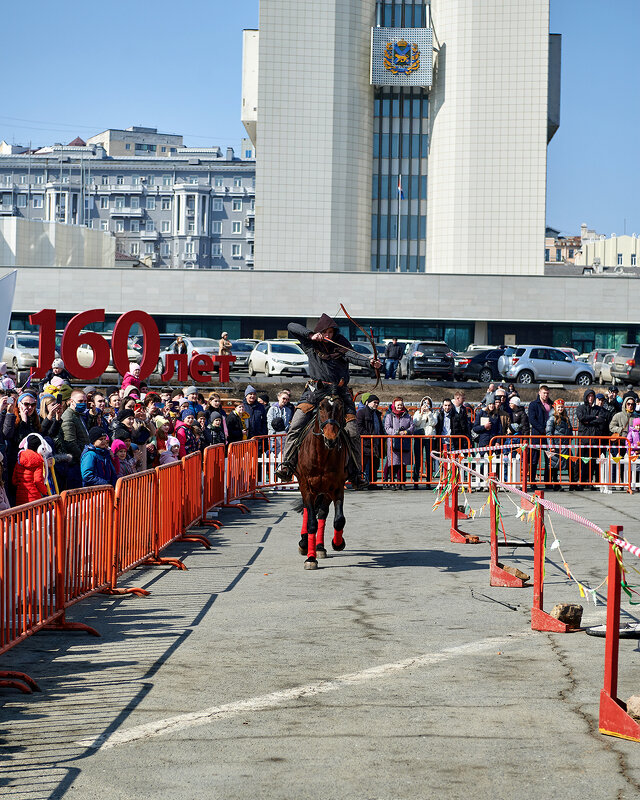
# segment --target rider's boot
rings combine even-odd
[[[345,430],[349,438],[349,448],[350,454],[347,469],[349,479],[354,489],[358,490],[368,488],[369,482],[362,472],[361,459],[361,448],[360,437],[355,419],[347,419]]]

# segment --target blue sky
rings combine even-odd
[[[164,132],[185,134],[185,144],[239,147],[244,128],[240,125],[242,28],[258,27],[258,0],[188,0],[182,4],[160,0],[150,3],[113,0],[101,6],[46,0],[31,0],[30,5],[4,11],[3,61],[16,77],[3,82],[0,116],[0,139],[25,144],[48,144],[55,141],[68,142],[78,134],[84,138],[109,127],[152,126]],[[549,147],[547,223],[567,233],[577,232],[583,220],[603,234],[622,233],[640,232],[640,205],[637,197],[640,112],[637,33],[640,28],[640,0],[616,0],[608,5],[599,0],[551,0],[551,32],[563,34],[563,64],[561,126]]]

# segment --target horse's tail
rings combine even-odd
[[[315,503],[315,510],[317,514],[323,507],[325,498],[323,494],[319,494],[316,498]],[[302,499],[300,499],[293,504],[292,509],[295,512],[299,513],[303,513],[304,509],[304,503]]]

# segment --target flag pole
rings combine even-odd
[[[397,199],[397,244],[396,267],[396,272],[400,272],[400,206],[402,195],[401,173],[398,180]]]

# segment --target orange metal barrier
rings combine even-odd
[[[498,458],[503,466],[503,474],[499,475],[501,481],[514,485],[523,485],[524,492],[526,485],[544,483],[547,489],[578,489],[591,486],[600,487],[606,491],[616,489],[632,492],[640,489],[640,453],[634,453],[628,448],[626,439],[607,436],[573,436],[499,436],[491,439],[490,446],[502,446]],[[519,471],[510,469],[515,458],[526,458],[527,468]]]
[[[67,622],[65,618],[65,589],[66,583],[65,564],[65,531],[59,496],[46,498],[0,513],[0,532],[2,536],[2,549],[0,553],[0,655],[40,629],[80,630],[99,636],[96,630],[81,623]],[[0,671],[0,685],[15,688],[25,693],[40,689],[37,683],[26,674],[14,671]]]
[[[412,484],[416,486],[432,486],[438,483],[440,467],[439,463],[432,458],[432,454],[446,450],[470,449],[471,443],[467,436],[422,436],[405,434],[392,436],[386,435],[369,435],[361,436],[361,446],[362,468],[370,483],[374,485],[397,486]],[[393,465],[391,461],[403,461],[402,464]]]
[[[111,486],[99,486],[66,491],[61,494],[60,509],[64,522],[65,529],[64,574],[66,578],[64,588],[64,601],[66,606],[95,592],[106,589],[110,584],[113,561],[113,517],[115,493]]]
[[[184,541],[199,542],[209,550],[211,546],[205,536],[186,532],[192,526],[199,523],[203,517],[203,466],[201,453],[197,451],[182,458],[182,484],[183,488],[182,507],[183,512],[182,523],[184,531],[179,538]]]
[[[154,544],[154,557],[158,558],[160,551],[182,536],[184,530],[183,525],[183,501],[182,468],[181,461],[168,464],[155,468],[157,484],[158,508],[158,517],[157,534]],[[180,568],[186,568],[182,562],[177,562],[181,564]]]
[[[257,486],[260,488],[274,487],[279,489],[284,488],[288,489],[297,488],[297,480],[295,477],[290,481],[285,483],[278,480],[275,475],[275,472],[282,462],[282,456],[287,433],[278,433],[259,437],[253,437],[259,441],[258,469],[257,474]]]
[[[236,501],[249,497],[260,497],[268,502],[266,496],[257,489],[257,479],[259,440],[256,438],[248,440],[229,444],[226,480],[226,499],[225,506],[239,509],[244,513],[249,513],[248,507]]]
[[[120,478],[116,486],[114,512],[114,559],[111,580],[111,591],[121,593],[149,594],[145,589],[117,589],[117,579],[119,575],[145,562],[152,563],[156,562],[157,498],[157,477],[154,469]]]
[[[223,506],[225,502],[225,448],[223,444],[208,446],[203,453],[203,515],[202,524],[219,527],[223,524],[217,520],[208,519],[206,514],[213,509]]]
[[[627,713],[626,704],[617,697],[620,621],[621,581],[621,572],[614,544],[610,542],[609,549],[607,611],[605,653],[604,686],[600,693],[599,728],[601,733],[640,742],[640,723]],[[623,526],[610,526],[609,533],[616,539],[622,539]]]

